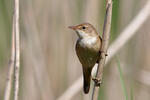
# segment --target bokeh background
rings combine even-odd
[[[94,25],[101,36],[102,32],[105,12],[105,0],[20,0],[20,18],[21,50],[20,89],[19,100],[56,100],[59,96],[63,94],[67,88],[73,84],[78,77],[82,75],[82,69],[78,59],[75,52],[75,44],[77,39],[77,35],[72,31],[68,29],[68,25],[74,25],[79,24],[83,22],[88,22]],[[121,66],[124,82],[127,92],[129,99],[127,100],[150,100],[150,33],[150,17],[148,19],[131,39],[127,43],[116,55],[119,60]],[[6,79],[8,71],[8,64],[10,57],[12,17],[13,13],[13,0],[0,0],[0,100],[2,100],[4,95],[4,91],[6,83]],[[148,0],[113,0],[113,11],[110,44],[113,43],[122,30],[134,19],[137,14],[143,7]],[[115,57],[106,66],[104,70],[104,78],[102,87],[100,91],[100,100],[125,100],[124,92],[120,78],[120,74]],[[91,88],[89,95],[85,95],[82,90],[74,96],[71,100],[90,100],[92,91],[92,83]]]

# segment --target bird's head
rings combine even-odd
[[[69,26],[69,28],[75,30],[73,31],[77,31],[76,32],[79,37],[80,38],[93,37],[98,36],[98,33],[97,33],[95,28],[93,28],[95,27],[88,23],[83,23],[75,26]]]

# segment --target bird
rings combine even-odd
[[[69,26],[69,28],[73,30],[77,33],[78,37],[75,48],[77,56],[78,56],[79,60],[82,65],[83,75],[83,89],[85,94],[88,94],[90,89],[91,75],[92,69],[97,62],[98,64],[100,55],[100,50],[102,42],[102,38],[100,36],[97,32],[94,26],[89,23],[83,23],[78,25],[73,26]]]

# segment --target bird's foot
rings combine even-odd
[[[99,51],[101,52],[100,59],[105,59],[103,58],[109,55],[103,51]]]
[[[106,54],[105,52],[105,56],[108,56],[107,52]]]
[[[102,83],[101,79],[100,79],[93,77],[92,78],[93,82],[94,80],[95,86],[99,86],[99,88]]]

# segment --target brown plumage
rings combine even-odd
[[[76,53],[82,65],[84,81],[84,88],[83,88],[85,93],[87,94],[89,91],[90,87],[91,73],[92,69],[98,60],[99,59],[101,43],[101,39],[97,32],[96,33],[96,29],[90,24],[88,23],[84,23],[76,26],[72,26],[68,27],[70,28],[76,31],[76,32],[79,37],[78,41],[77,39],[76,48]]]

